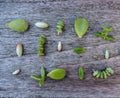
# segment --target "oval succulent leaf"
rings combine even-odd
[[[79,68],[79,77],[82,81],[84,78],[84,69],[81,65]]]
[[[107,49],[105,52],[105,59],[109,59],[109,51]]]
[[[55,69],[48,73],[47,76],[51,78],[52,79],[56,80],[60,80],[64,78],[66,75],[66,71],[63,69],[57,68],[59,69]]]
[[[16,47],[16,52],[19,57],[22,56],[23,52],[23,45],[20,43],[18,43]]]
[[[88,23],[88,22],[85,18],[81,17],[80,17],[76,19],[74,25],[75,31],[79,38],[82,38],[86,33],[88,29],[89,24]]]
[[[49,26],[50,25],[44,22],[36,22],[35,25],[36,27],[43,28],[48,28]]]
[[[15,75],[19,74],[21,70],[19,69],[16,70],[11,74]]]
[[[75,48],[74,48],[73,52],[78,53],[76,54],[83,53],[86,51],[85,48],[79,47]]]
[[[57,48],[58,52],[62,51],[62,42],[60,40],[58,43],[58,50]]]
[[[28,28],[28,24],[26,20],[24,19],[16,19],[6,24],[6,26],[15,31],[20,32],[21,32],[21,33],[26,31]]]

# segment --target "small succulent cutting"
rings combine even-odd
[[[75,31],[79,38],[82,38],[87,32],[89,25],[88,20],[82,17],[80,17],[76,19],[74,25]]]
[[[63,21],[59,20],[57,23],[56,30],[59,36],[60,33],[63,33],[63,29],[65,25]]]
[[[31,79],[32,78],[36,80],[39,81],[39,85],[40,87],[44,85],[45,77],[45,69],[42,65],[41,70],[41,75],[31,75]]]
[[[105,53],[105,59],[109,59],[110,55],[108,50],[106,50]]]
[[[48,77],[55,80],[59,80],[63,79],[66,75],[66,71],[64,69],[58,68],[53,70],[47,74]]]
[[[96,32],[93,34],[99,37],[100,37],[105,40],[112,41],[116,40],[116,38],[115,38],[111,35],[108,34],[113,30],[113,27],[111,26],[108,27],[102,26],[103,31],[101,32]]]
[[[23,44],[19,43],[16,45],[16,54],[19,56],[17,57],[21,57],[23,54]]]
[[[14,75],[18,75],[21,71],[21,69],[18,69],[13,72],[11,73]]]
[[[11,30],[16,31],[21,33],[26,31],[27,30],[29,25],[28,26],[28,22],[24,19],[16,19],[6,24],[6,26],[10,28]]]
[[[106,79],[110,76],[114,74],[114,70],[110,67],[106,67],[104,70],[93,70],[93,76],[97,78]]]
[[[75,48],[74,47],[73,52],[74,52],[78,54],[83,53],[86,51],[85,48],[79,47]]]
[[[42,34],[39,38],[38,49],[38,54],[36,55],[40,56],[44,56],[45,55],[44,50],[45,50],[44,46],[46,42],[46,37],[43,35]]]
[[[79,76],[80,80],[83,80],[85,75],[84,70],[84,69],[81,65],[79,68]]]
[[[36,22],[35,25],[36,27],[43,28],[48,28],[49,26],[49,24],[44,22]]]
[[[58,43],[58,47],[57,48],[58,52],[61,52],[62,50],[62,42],[60,40]]]

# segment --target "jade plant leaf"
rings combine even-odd
[[[76,19],[74,25],[75,31],[79,38],[82,38],[86,33],[88,29],[89,25],[88,20],[82,17],[80,17]]]
[[[56,80],[60,80],[64,78],[66,75],[66,71],[63,69],[58,68],[56,69],[55,69],[48,73],[47,76],[51,78],[52,79]]]
[[[10,28],[11,30],[16,31],[21,33],[26,31],[28,28],[28,22],[24,19],[16,19],[6,24],[6,26]]]

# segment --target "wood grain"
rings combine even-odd
[[[120,60],[120,27],[120,0],[59,0],[0,0],[0,97],[30,98],[72,98],[89,97],[93,98],[110,97],[120,97]],[[62,68],[66,69],[68,74],[64,80],[60,81],[55,81],[47,78],[43,87],[39,87],[37,82],[30,78],[30,75],[35,74],[39,74],[40,66],[44,66],[48,72],[55,68]],[[80,16],[87,18],[90,26],[87,34],[82,39],[78,39],[74,31],[74,20]],[[17,18],[22,18],[26,19],[29,23],[30,27],[28,31],[22,34],[13,31],[9,29],[5,26],[6,23]],[[101,30],[101,25],[105,25],[109,26],[110,25],[114,26],[114,30],[110,34],[117,38],[117,40],[113,42],[106,41],[93,35],[94,31]],[[115,74],[107,79],[108,80],[94,79],[91,74],[93,69],[96,68],[101,69],[106,66],[110,66],[115,70]],[[47,37],[46,51],[46,55],[43,59],[43,61],[41,64],[39,57],[37,57],[38,37],[43,34]],[[65,31],[61,36],[57,36],[55,29],[56,24],[58,20],[63,20],[66,24]],[[19,41],[24,44],[24,55],[18,58],[15,52],[16,45]],[[50,28],[46,30],[35,27],[34,23],[39,21],[43,21],[50,24]],[[82,81],[79,80],[78,75],[78,68],[80,65],[84,66],[86,74],[85,75],[85,79]],[[86,48],[86,53],[82,54],[77,54],[73,53],[73,48],[80,46]],[[63,52],[57,52],[57,45],[58,41],[62,41],[63,45]],[[104,58],[104,52],[107,48],[110,52],[110,59],[106,60]],[[16,76],[12,76],[12,72],[19,68],[22,70],[20,74]]]

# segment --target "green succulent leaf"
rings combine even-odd
[[[10,29],[21,33],[26,31],[27,30],[29,25],[28,26],[28,22],[24,19],[16,19],[6,24],[6,26],[10,28]]]
[[[60,25],[62,27],[66,26],[65,25],[63,21],[61,20],[59,20],[57,24],[58,25]]]
[[[81,65],[79,68],[79,77],[82,81],[84,78],[85,73],[84,75],[84,69]]]
[[[41,70],[41,76],[44,80],[45,78],[45,69],[42,65]]]
[[[58,35],[64,31],[61,29],[57,28],[56,30],[58,33]]]
[[[74,47],[73,52],[74,52],[78,54],[80,53],[84,53],[86,51],[85,48],[79,47],[75,48]]]
[[[100,78],[101,72],[102,71],[98,71],[98,75],[97,73],[96,78]]]
[[[41,69],[40,73],[41,71],[41,77],[39,81],[39,86],[43,86],[44,85],[45,77],[45,69],[42,65]]]
[[[47,76],[51,78],[52,79],[56,80],[60,80],[64,78],[66,75],[66,71],[63,69],[58,68],[56,69],[55,69],[48,73]]]
[[[40,87],[44,85],[44,78],[42,76],[39,81],[39,85]]]
[[[105,72],[107,76],[111,76],[111,75],[108,70],[105,70]]]
[[[56,28],[58,29],[62,29],[62,26],[61,25],[57,25]]]
[[[110,74],[114,74],[114,70],[110,67],[107,67],[106,69]]]
[[[41,77],[42,76],[36,75],[31,75],[31,78],[39,81]]]
[[[101,71],[100,74],[100,78],[103,79],[104,77],[103,71]]]
[[[105,71],[103,71],[103,75],[104,79],[107,79],[107,75]]]
[[[76,19],[74,25],[75,31],[79,38],[82,38],[87,32],[89,25],[88,20],[82,17],[80,17]]]
[[[100,72],[97,70],[93,72],[93,76],[95,76]]]

